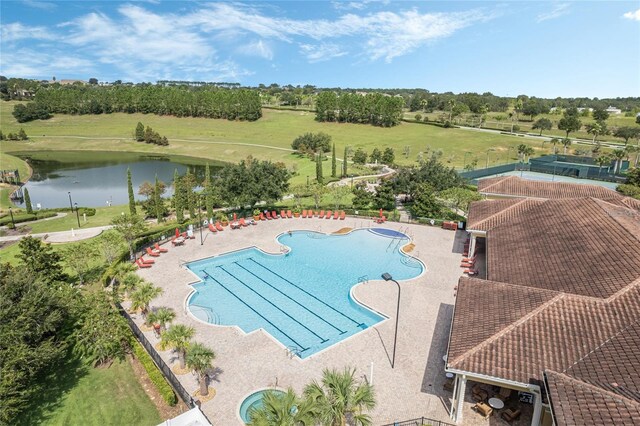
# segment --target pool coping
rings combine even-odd
[[[285,389],[276,385],[272,387],[265,387],[259,388],[250,392],[243,396],[239,403],[237,405],[236,414],[237,418],[241,423],[245,425],[247,424],[242,418],[240,414],[240,410],[242,405],[244,401],[252,395],[259,392],[263,392],[267,390],[272,390],[281,391],[285,393],[288,391]]]
[[[233,325],[213,324],[203,320],[195,316],[188,307],[188,303],[190,299],[198,291],[192,287],[196,284],[204,283],[204,281],[185,265],[211,258],[219,257],[250,249],[255,249],[267,255],[274,256],[285,256],[292,251],[291,247],[281,243],[278,237],[294,232],[316,233],[324,235],[337,237],[349,235],[355,231],[369,230],[369,228],[355,228],[345,233],[339,234],[322,232],[314,230],[293,230],[277,234],[274,238],[275,242],[281,247],[286,247],[287,251],[281,251],[278,253],[273,253],[265,250],[255,245],[253,245],[208,256],[182,263],[180,267],[184,268],[197,279],[186,284],[191,287],[191,291],[186,296],[183,303],[183,309],[186,314],[193,319],[208,326],[224,328],[231,328],[239,332],[242,337],[249,336],[257,332],[261,332],[285,350],[290,358],[302,362],[314,357],[341,343],[346,342],[355,337],[388,321],[391,317],[361,301],[354,295],[354,290],[364,284],[370,281],[384,281],[381,279],[367,280],[366,282],[357,282],[350,287],[349,296],[355,303],[382,317],[382,319],[363,330],[357,332],[352,335],[314,353],[304,358],[296,355],[282,342],[262,327],[248,332],[244,331],[239,325]],[[405,280],[400,280],[397,282],[409,282],[421,278],[427,271],[427,266],[420,259],[405,252],[403,248],[414,240],[409,235],[402,233],[408,238],[408,243],[397,249],[404,256],[419,262],[422,267],[422,272],[415,277]],[[377,235],[382,237],[391,238],[387,236],[375,233]]]

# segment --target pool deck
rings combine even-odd
[[[177,316],[174,322],[193,326],[196,330],[195,340],[204,343],[215,351],[216,378],[210,383],[217,393],[213,399],[202,404],[201,408],[215,425],[229,425],[242,424],[238,414],[239,407],[244,398],[259,389],[276,386],[283,389],[289,387],[300,393],[311,380],[321,378],[323,368],[356,367],[356,377],[371,380],[371,366],[373,362],[373,381],[377,398],[377,407],[370,413],[376,425],[423,416],[448,422],[448,408],[451,395],[442,389],[445,378],[443,356],[446,352],[454,301],[455,286],[462,272],[460,266],[462,239],[454,232],[433,227],[398,223],[375,224],[370,220],[350,218],[343,220],[314,219],[281,219],[264,222],[238,230],[229,229],[215,234],[206,231],[204,245],[200,246],[200,235],[178,247],[165,246],[170,251],[156,258],[153,268],[139,270],[140,276],[162,288],[164,293],[152,302],[152,307],[166,306],[175,310]],[[359,228],[380,227],[404,231],[412,237],[415,247],[410,254],[421,259],[427,267],[426,272],[418,278],[400,283],[402,291],[395,369],[391,368],[397,294],[397,287],[392,283],[377,280],[358,285],[353,294],[361,302],[386,315],[388,319],[306,359],[290,358],[282,345],[261,330],[246,335],[238,327],[216,326],[201,322],[185,312],[185,300],[192,290],[188,284],[194,282],[195,276],[182,265],[187,262],[252,246],[273,253],[280,253],[280,245],[274,237],[290,230],[310,230],[330,233],[345,227]],[[195,391],[198,387],[195,377],[190,373],[179,377],[186,390]],[[169,365],[177,362],[176,354],[164,350],[161,355]],[[150,331],[145,334],[154,345],[158,340]],[[134,315],[134,319],[140,324],[142,319]],[[466,421],[472,417],[465,412]]]

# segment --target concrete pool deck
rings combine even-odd
[[[202,404],[202,409],[215,425],[242,424],[237,410],[245,397],[259,389],[276,386],[284,389],[291,387],[300,394],[306,384],[321,377],[323,368],[355,368],[357,377],[373,381],[378,404],[371,414],[375,425],[423,416],[448,422],[448,407],[451,394],[442,389],[445,378],[443,356],[446,352],[454,301],[454,288],[462,272],[459,266],[463,239],[454,232],[434,227],[396,223],[375,224],[370,220],[350,218],[342,220],[308,219],[276,219],[238,230],[226,228],[224,232],[202,234],[207,238],[201,247],[199,232],[183,246],[169,247],[169,252],[161,255],[152,268],[139,270],[139,275],[165,291],[151,303],[152,307],[166,306],[174,309],[177,315],[175,322],[192,326],[197,330],[194,340],[204,343],[215,351],[215,379],[209,384],[216,389],[216,397]],[[421,259],[427,267],[426,273],[416,279],[401,282],[402,292],[395,370],[389,365],[393,349],[397,288],[394,284],[377,280],[358,285],[352,294],[362,302],[390,318],[304,360],[289,356],[284,347],[261,330],[246,335],[237,327],[209,325],[196,319],[185,310],[185,302],[192,289],[189,285],[197,278],[182,265],[187,262],[252,246],[273,253],[280,253],[280,245],[274,237],[290,230],[307,230],[331,233],[346,227],[356,228],[383,227],[406,232],[416,245],[410,254]],[[190,373],[179,377],[186,390],[195,391],[198,387],[195,377]],[[161,356],[170,365],[177,363],[177,355],[170,351],[161,351]],[[151,331],[145,335],[154,345],[158,340]],[[134,314],[134,319],[139,325],[143,320]],[[373,362],[373,379],[370,371]]]

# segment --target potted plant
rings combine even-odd
[[[220,212],[218,215],[218,219],[223,227],[229,226],[228,225],[229,223],[228,218],[225,213]]]
[[[300,216],[301,212],[301,210],[299,206],[296,206],[293,210],[294,217],[297,218]]]
[[[253,212],[253,218],[255,221],[259,221],[260,219],[260,210],[256,208]]]

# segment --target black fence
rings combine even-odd
[[[144,334],[133,320],[127,311],[119,304],[117,304],[120,314],[127,320],[132,331],[135,336],[149,354],[157,366],[180,399],[191,408],[198,406],[199,408],[199,401],[193,398],[185,388],[181,384],[171,369],[159,355],[153,346],[148,340]]]
[[[382,426],[455,426],[451,424],[437,420],[431,419],[424,417],[419,418],[391,423]]]

